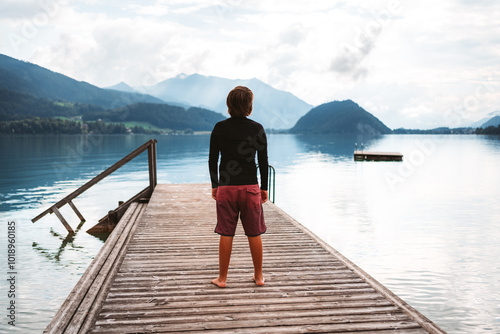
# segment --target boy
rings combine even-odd
[[[226,287],[227,276],[235,231],[239,216],[248,239],[254,267],[254,274],[253,279],[258,286],[263,286],[265,281],[262,273],[263,251],[261,236],[266,230],[262,205],[268,198],[267,186],[268,175],[267,139],[264,129],[261,124],[247,118],[251,114],[253,107],[253,93],[249,88],[242,86],[237,86],[228,94],[226,102],[231,117],[216,124],[212,132],[210,140],[209,167],[212,186],[212,198],[216,199],[217,213],[217,225],[214,232],[220,234],[219,253],[219,276],[211,282],[221,288]],[[255,159],[256,152],[261,176],[261,185],[259,189]],[[221,157],[219,169],[217,169],[219,152]]]

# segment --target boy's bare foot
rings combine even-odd
[[[259,286],[264,286],[265,282],[265,280],[262,276],[262,278],[257,280],[255,277],[256,276],[252,277],[252,279],[258,287]]]
[[[218,278],[215,279],[210,282],[216,285],[220,288],[225,288],[226,286],[226,282],[224,281],[222,281]]]

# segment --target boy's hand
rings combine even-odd
[[[261,190],[261,193],[262,203],[265,203],[268,199],[268,191],[264,190]]]
[[[217,189],[219,188],[212,188],[212,197],[215,201],[216,199],[217,193]]]

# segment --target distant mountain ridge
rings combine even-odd
[[[135,92],[124,92],[113,89],[103,89],[85,82],[81,82],[31,63],[25,62],[0,54],[0,122],[2,133],[51,133],[51,128],[56,133],[82,133],[81,122],[104,121],[102,127],[111,133],[126,133],[125,123],[136,131],[141,131],[141,127],[150,125],[165,132],[190,130],[195,131],[210,131],[217,122],[224,119],[224,115],[205,109],[170,105],[159,99],[148,95]],[[127,89],[127,85],[123,83],[114,88]],[[56,118],[64,118],[61,122]],[[86,124],[92,127],[92,122]]]
[[[154,97],[138,93],[134,93],[103,89],[85,82],[75,80],[64,75],[47,69],[37,65],[19,60],[0,54],[0,88],[11,91],[33,95],[34,97],[55,100],[62,100],[70,102],[96,105],[107,109],[114,108],[140,102],[159,103],[166,103],[163,101]]]
[[[491,112],[483,118],[471,124],[470,127],[474,128],[478,128],[482,127],[484,128],[486,123],[490,122],[490,120],[494,119],[498,116],[500,116],[500,111],[493,111],[495,112]],[[491,124],[495,123],[495,121],[493,121]]]
[[[132,93],[138,93],[136,90],[124,82],[123,81],[113,86],[108,87],[104,87],[104,89],[116,90],[118,91]]]
[[[351,100],[346,100],[342,101],[335,101],[323,104],[312,109],[298,121],[294,127],[289,131],[292,133],[306,133],[310,134],[314,133],[323,134],[329,133],[334,134],[360,134],[373,135],[388,134],[393,131],[370,113],[365,110],[356,103]]]
[[[0,54],[0,89],[30,95],[36,98],[80,104],[94,105],[106,109],[113,109],[138,103],[152,103],[177,105],[187,109],[192,106],[213,110],[227,117],[226,97],[229,91],[237,85],[246,85],[255,93],[254,108],[251,118],[263,124],[265,128],[288,129],[295,125],[296,121],[313,107],[290,93],[276,89],[257,79],[237,80],[204,76],[198,74],[188,75],[181,75],[164,81],[150,87],[131,87],[123,82],[107,88],[100,88],[86,82],[78,81],[61,74],[31,63],[19,60]]]
[[[288,92],[278,90],[257,79],[239,80],[234,80],[211,76],[205,76],[197,74],[191,75],[179,75],[149,87],[135,87],[137,91],[143,92],[164,100],[206,108],[221,113],[227,117],[226,97],[230,90],[236,86],[241,85],[249,87],[254,93],[254,104],[251,118],[262,124],[265,128],[288,129],[294,126],[297,120],[313,107],[292,94]]]
[[[486,122],[479,127],[486,128],[490,126],[496,126],[500,125],[500,115],[499,117],[498,115],[493,117]]]
[[[237,85],[245,85],[252,89],[255,95],[253,112],[251,118],[261,123],[268,129],[290,130],[291,133],[347,133],[380,134],[391,133],[391,130],[380,121],[351,100],[326,103],[315,108],[288,92],[277,90],[257,79],[235,80],[199,75],[181,75],[164,81],[150,87],[139,87],[133,88],[123,82],[109,88],[100,88],[85,82],[81,82],[31,63],[25,62],[0,54],[0,122],[20,121],[36,117],[45,118],[62,117],[89,120],[102,120],[112,122],[139,122],[174,130],[183,130],[187,129],[207,131],[218,121],[228,116],[226,102],[227,93]],[[134,92],[135,89],[152,95]],[[162,99],[174,101],[167,103]]]

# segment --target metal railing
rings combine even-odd
[[[274,204],[275,200],[275,169],[272,165],[268,165],[268,199],[272,201]],[[259,168],[259,166],[257,163],[256,167]]]
[[[71,207],[80,220],[80,225],[86,220],[76,207],[72,201],[74,199],[100,181],[120,168],[148,149],[148,151],[149,186],[130,199],[126,202],[122,203],[114,210],[110,211],[104,219],[110,217],[110,215],[121,216],[132,202],[138,201],[142,198],[149,198],[151,195],[157,183],[156,152],[156,146],[157,140],[155,139],[147,142],[113,165],[76,190],[31,220],[34,223],[46,215],[54,213],[59,219],[70,234],[74,234],[74,231],[59,211],[60,208],[67,204]]]
[[[269,165],[268,182],[269,199],[274,203],[275,201],[275,169],[273,166]]]

